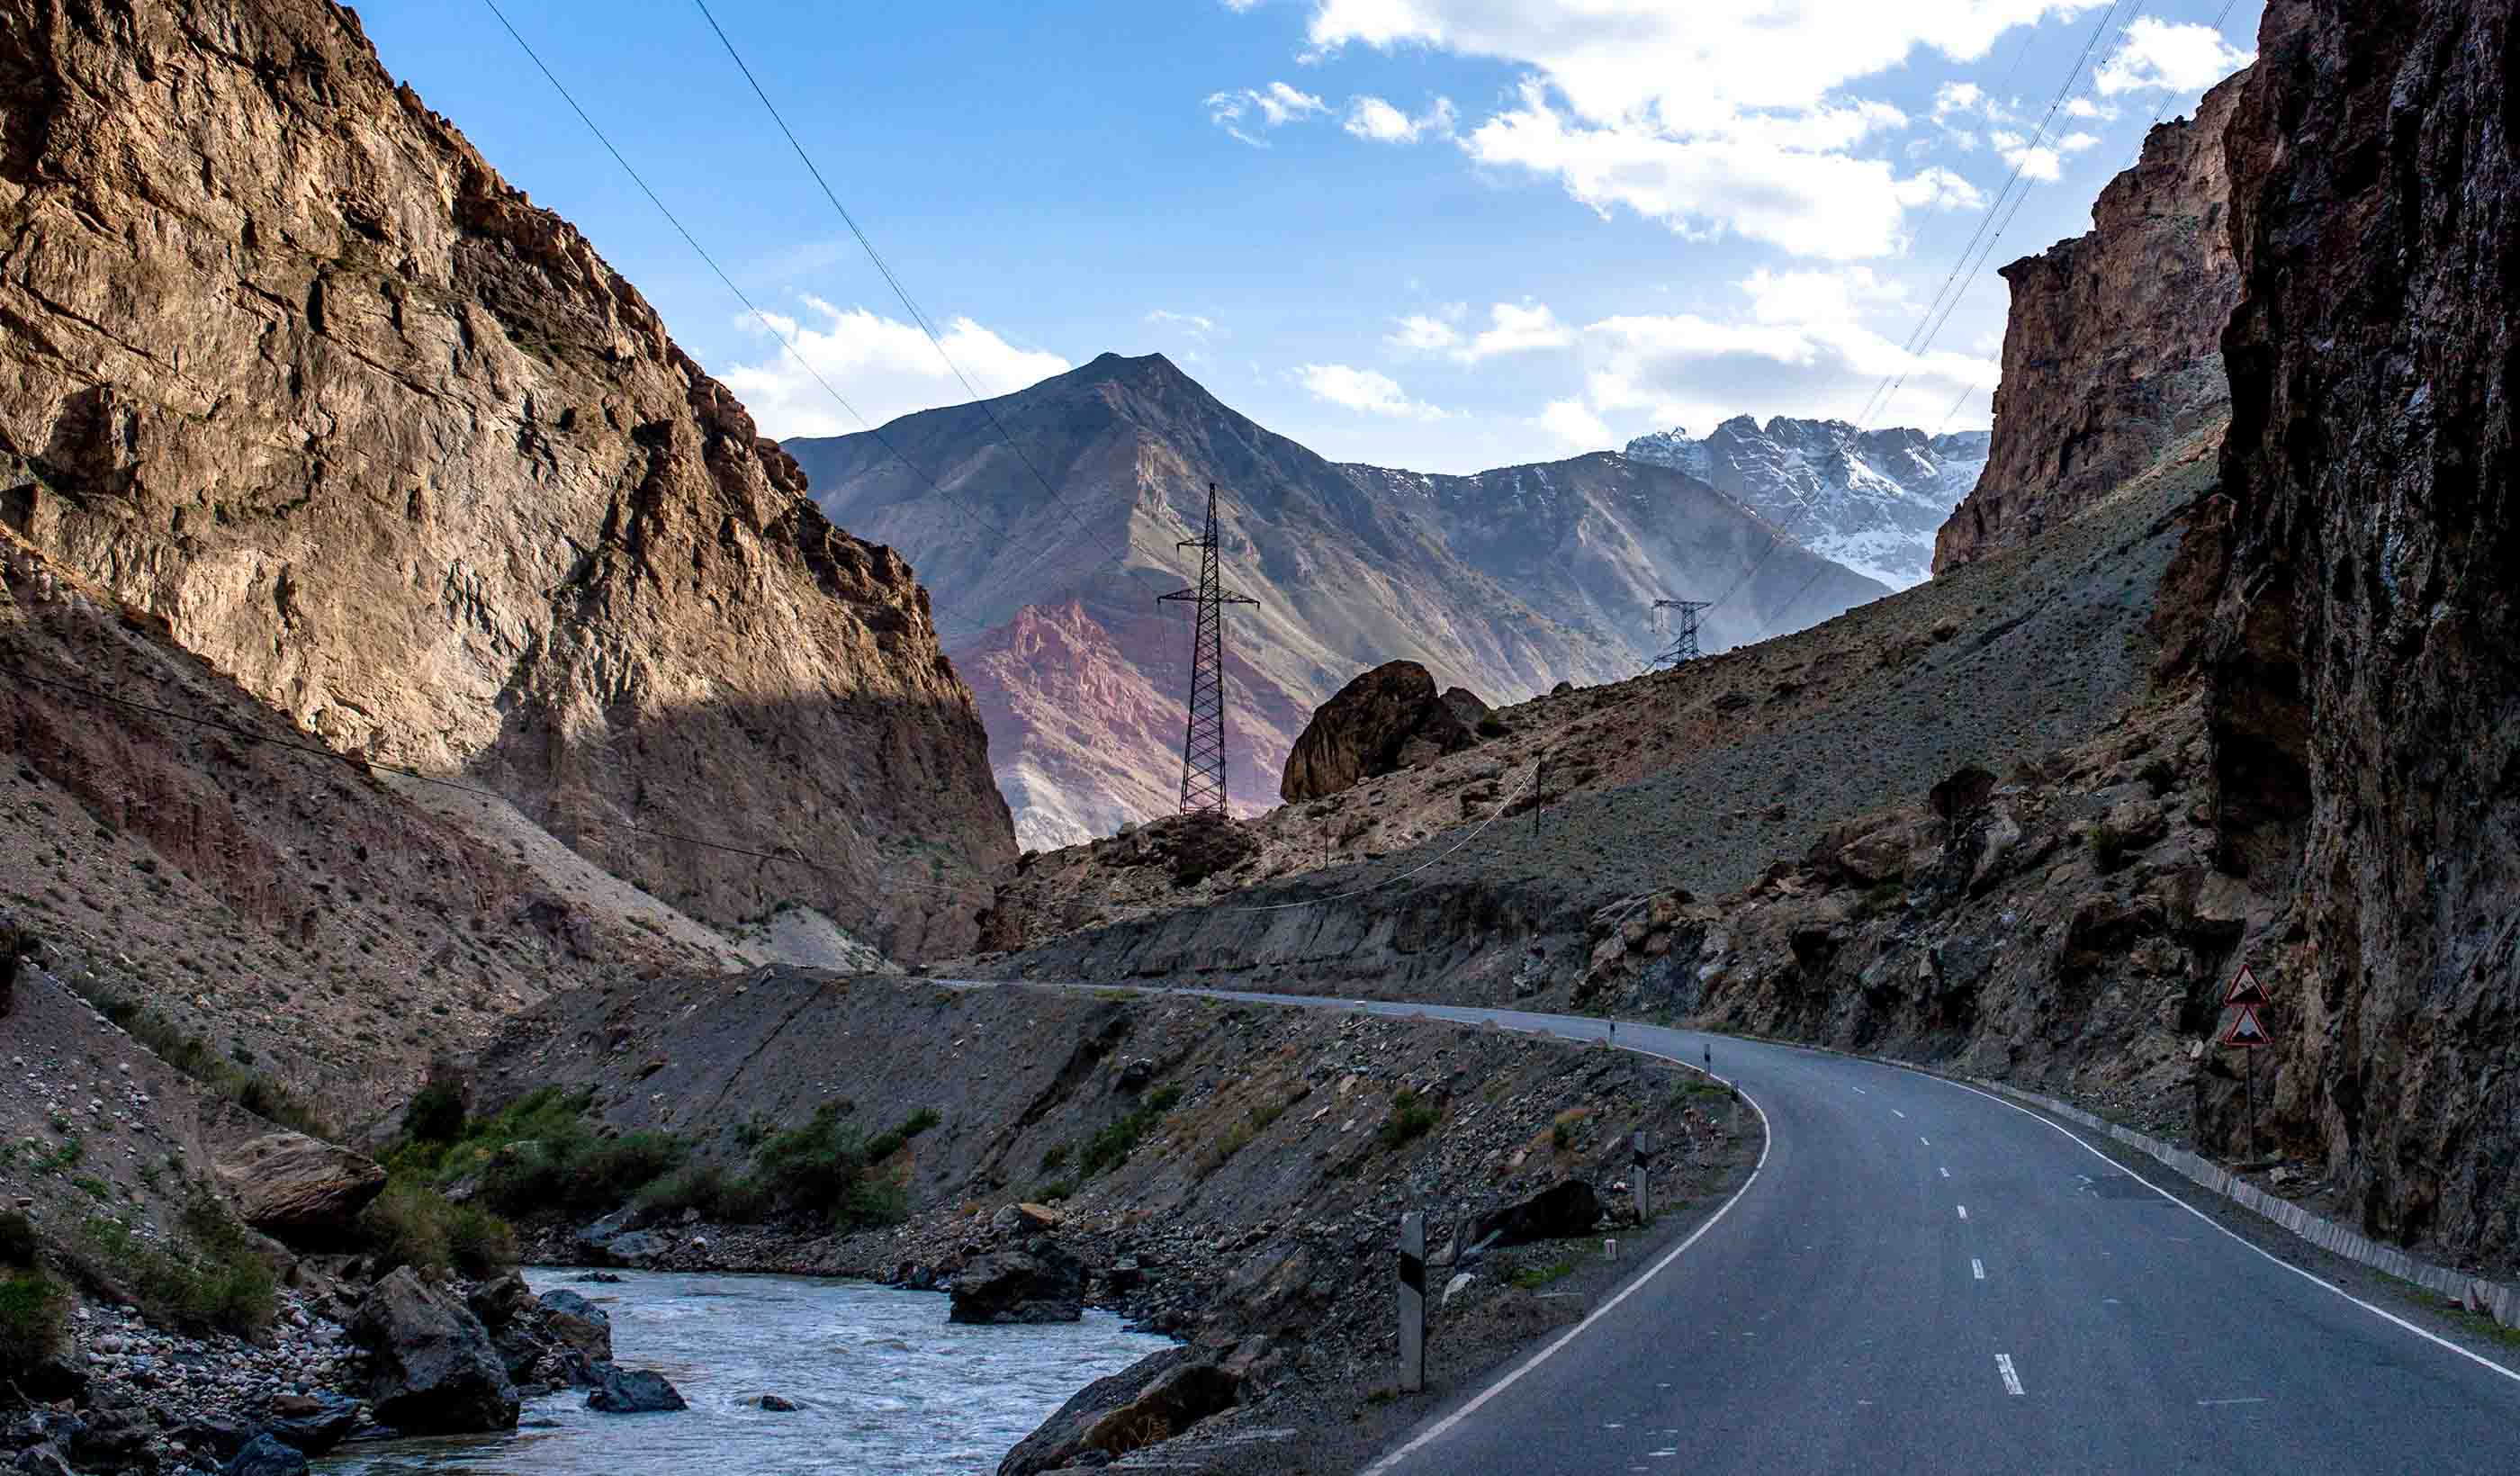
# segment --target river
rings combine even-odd
[[[1115,1315],[1090,1311],[1081,1323],[1012,1327],[951,1325],[945,1297],[862,1282],[788,1276],[622,1272],[620,1284],[580,1284],[573,1270],[527,1269],[536,1293],[562,1286],[588,1296],[609,1315],[617,1364],[664,1372],[692,1407],[679,1414],[610,1415],[586,1410],[584,1390],[566,1390],[526,1402],[518,1431],[487,1436],[354,1444],[314,1466],[333,1476],[399,1476],[421,1472],[503,1476],[651,1476],[701,1471],[713,1476],[806,1476],[810,1473],[962,1473],[993,1471],[1004,1454],[1080,1388],[1170,1344],[1169,1339],[1126,1330]],[[767,1412],[743,1402],[776,1393],[801,1406],[795,1412]]]

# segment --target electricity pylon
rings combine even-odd
[[[1662,669],[1682,664],[1699,657],[1700,613],[1714,602],[1658,599],[1653,602],[1657,636],[1667,634],[1665,610],[1680,611],[1680,629],[1652,663],[1651,669]]]
[[[1196,542],[1181,542],[1179,548],[1200,550],[1198,585],[1157,597],[1160,602],[1194,602],[1195,617],[1181,792],[1181,813],[1228,813],[1227,800],[1223,621],[1225,604],[1257,605],[1257,601],[1224,590],[1221,581],[1216,485],[1210,482],[1204,535]]]

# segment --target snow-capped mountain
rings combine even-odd
[[[1746,414],[1724,422],[1703,438],[1693,439],[1679,427],[1635,438],[1625,447],[1628,458],[1670,466],[1735,497],[1822,557],[1901,589],[1929,577],[1935,533],[1955,504],[1969,493],[1988,459],[1990,436],[1985,430],[1936,435],[1906,427],[1862,431],[1847,422],[1772,418],[1764,427]]]

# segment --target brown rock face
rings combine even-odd
[[[2270,981],[2286,1136],[2321,1146],[2372,1231],[2485,1260],[2520,1249],[2520,1089],[2510,1069],[2520,1003],[2520,617],[2512,596],[2520,550],[2513,399],[2520,391],[2520,168],[2513,133],[2520,79],[2520,5],[2510,0],[2432,0],[2376,6],[2330,0],[2273,0],[2262,22],[2262,56],[2228,137],[2244,295],[2225,342],[2234,397],[2224,482],[2238,506],[2238,542],[2225,597],[2213,710],[2229,865],[2298,863],[2293,913],[2251,943],[2259,978]]]
[[[293,1244],[329,1244],[350,1236],[357,1215],[384,1188],[387,1175],[379,1164],[363,1155],[294,1132],[277,1132],[251,1140],[217,1157],[214,1172],[246,1224]]]
[[[1975,487],[1937,533],[1933,563],[1935,574],[2020,543],[2076,513],[2149,465],[2176,440],[2221,420],[2229,399],[2219,341],[2238,293],[2238,276],[2227,226],[2230,189],[2222,142],[2247,75],[2245,70],[2206,93],[2195,116],[2155,126],[2136,166],[2113,179],[2094,204],[2094,231],[2003,268],[2011,292],[1989,460]]]
[[[0,519],[101,586],[169,621],[177,639],[346,751],[486,783],[599,864],[716,921],[756,915],[781,898],[806,899],[877,943],[909,956],[968,941],[973,909],[951,886],[1012,858],[1012,834],[968,693],[939,650],[924,596],[899,556],[837,531],[806,501],[803,474],[666,335],[652,309],[568,226],[503,182],[457,132],[385,74],[349,11],[315,0],[145,0],[102,12],[0,0]],[[812,857],[816,871],[659,838],[652,830]],[[913,850],[926,890],[882,884]]]
[[[1439,696],[1431,673],[1416,661],[1400,660],[1383,663],[1351,681],[1318,710],[1291,749],[1281,784],[1281,797],[1290,804],[1339,792],[1362,781],[1471,746],[1477,740],[1451,704]]]

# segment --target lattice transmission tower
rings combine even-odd
[[[1177,547],[1201,551],[1198,585],[1157,597],[1159,602],[1193,602],[1195,616],[1181,791],[1181,813],[1228,813],[1226,765],[1227,732],[1224,693],[1223,607],[1230,604],[1257,605],[1257,601],[1224,589],[1221,583],[1217,488],[1210,482],[1203,537],[1194,542],[1184,541]]]
[[[1700,615],[1713,602],[1659,599],[1653,601],[1657,637],[1669,636],[1669,643],[1655,659],[1650,669],[1666,669],[1696,659],[1699,655]],[[1676,634],[1669,631],[1665,611],[1679,611],[1679,628]]]

